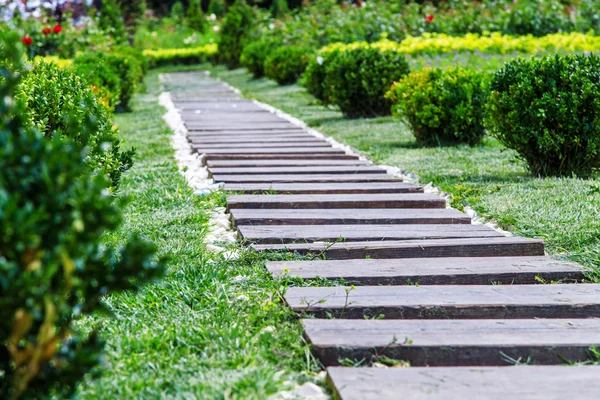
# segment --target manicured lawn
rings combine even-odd
[[[316,381],[318,369],[302,336],[301,327],[294,314],[281,303],[280,295],[287,283],[273,281],[264,268],[264,259],[245,251],[237,261],[225,261],[206,252],[202,239],[205,234],[209,210],[215,204],[222,204],[222,195],[205,198],[194,195],[178,172],[170,142],[170,132],[161,118],[165,110],[156,103],[160,88],[157,73],[152,73],[146,78],[147,93],[136,96],[133,103],[134,112],[117,116],[116,121],[128,146],[135,146],[138,152],[134,168],[125,175],[122,182],[121,195],[130,201],[125,209],[126,223],[122,230],[106,238],[108,244],[116,244],[131,231],[138,231],[156,243],[161,252],[169,257],[168,273],[163,281],[146,287],[138,294],[127,294],[108,297],[105,302],[113,318],[98,315],[81,322],[85,328],[98,327],[107,344],[106,362],[100,379],[90,379],[80,386],[77,397],[90,399],[161,398],[235,399],[264,398],[287,387],[286,382]]]
[[[474,148],[463,146],[440,148],[424,148],[418,147],[409,129],[390,116],[367,120],[347,120],[335,109],[321,106],[299,85],[282,86],[265,79],[254,79],[243,69],[229,71],[222,67],[203,66],[212,70],[213,74],[241,90],[248,96],[269,104],[291,114],[323,132],[362,151],[378,163],[397,166],[420,175],[422,183],[432,182],[443,190],[453,195],[453,206],[460,208],[469,203],[483,217],[495,220],[502,227],[518,235],[545,239],[548,252],[553,255],[578,261],[587,266],[594,272],[592,278],[596,280],[600,265],[600,183],[599,179],[553,178],[540,179],[529,175],[524,164],[517,159],[514,152],[506,149],[494,139],[487,138],[482,145]]]

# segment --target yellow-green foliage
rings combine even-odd
[[[143,55],[149,60],[150,64],[155,67],[159,66],[177,64],[191,64],[205,62],[211,60],[217,53],[217,44],[209,44],[194,48],[167,49],[149,50],[144,50]]]
[[[73,64],[73,60],[71,59],[62,59],[56,56],[36,56],[34,60],[34,64],[36,64],[40,62],[50,63],[55,65],[60,68],[68,68],[72,66]]]
[[[345,51],[365,47],[378,48],[384,50],[393,50],[407,55],[430,54],[438,54],[454,52],[476,51],[499,54],[504,54],[514,52],[533,53],[551,51],[563,51],[567,52],[582,51],[600,51],[600,36],[573,32],[552,34],[543,37],[503,35],[499,33],[475,34],[468,34],[464,36],[455,37],[444,34],[425,33],[423,36],[415,37],[410,36],[400,42],[389,41],[385,38],[375,43],[358,42],[349,44],[337,43],[322,48],[320,52],[324,54],[338,50]]]
[[[423,145],[430,146],[465,143],[470,145],[474,145],[480,142],[485,132],[483,120],[484,114],[484,109],[487,99],[487,76],[480,72],[468,69],[452,69],[446,70],[428,69],[413,72],[394,84],[385,96],[393,102],[392,110],[393,114],[401,118],[412,128],[418,142]]]

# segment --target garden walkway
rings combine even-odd
[[[338,399],[506,399],[562,399],[573,395],[578,399],[596,399],[600,390],[600,366],[560,366],[567,361],[587,361],[600,341],[600,285],[578,283],[585,277],[581,266],[545,257],[544,244],[541,240],[506,236],[484,225],[472,224],[469,216],[447,207],[444,199],[387,174],[385,170],[331,146],[328,142],[242,98],[225,85],[201,73],[180,73],[169,76],[172,83],[197,89],[194,96],[173,94],[174,103],[181,111],[193,148],[206,155],[206,163],[215,181],[225,183],[228,206],[240,234],[249,245],[262,252],[285,251],[316,255],[311,261],[269,262],[266,266],[276,278],[287,274],[309,280],[313,278],[342,279],[355,286],[289,288],[285,296],[286,303],[301,316],[305,334],[317,356],[328,369],[328,380]],[[412,368],[373,368],[390,363],[390,359],[410,361]],[[356,363],[364,368],[339,367],[340,361]],[[512,364],[530,364],[526,366],[506,367]]]

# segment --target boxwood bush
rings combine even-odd
[[[244,47],[254,39],[254,32],[255,16],[252,8],[247,4],[245,0],[236,0],[234,4],[229,8],[222,22],[220,30],[220,39],[218,45],[218,53],[219,61],[230,68],[237,68],[240,64],[240,57]]]
[[[327,58],[325,65],[325,75],[323,93],[327,95],[332,103],[337,105],[346,116],[351,118],[366,117],[371,117],[390,114],[391,100],[384,97],[393,83],[399,80],[409,72],[409,66],[404,56],[396,51],[381,49],[366,44],[340,51],[334,51]]]
[[[527,163],[533,174],[540,175],[568,176],[572,174],[587,175],[600,166],[600,58],[596,56],[573,55],[561,56],[556,55],[542,58],[525,60],[521,59],[511,61],[496,73],[491,83],[491,93],[488,111],[489,115],[488,124],[492,135],[496,137],[507,147],[515,150]]]
[[[295,83],[304,72],[308,64],[312,51],[310,48],[302,46],[285,46],[278,48],[271,52],[264,62],[265,75],[274,80],[281,85],[290,84]]]
[[[28,122],[46,136],[70,137],[78,144],[87,145],[90,150],[86,161],[91,168],[109,177],[113,189],[117,188],[122,174],[132,166],[134,151],[130,150],[124,152],[120,151],[121,142],[116,131],[113,127],[110,113],[106,107],[99,103],[84,79],[69,69],[63,69],[49,63],[39,62],[26,74],[19,87],[19,99],[23,100],[26,106],[24,116]],[[95,129],[89,136],[85,135],[85,122],[92,117],[95,121]]]
[[[78,73],[85,77],[89,83],[106,89],[110,94],[110,105],[118,111],[130,111],[129,103],[135,92],[140,80],[140,73],[142,68],[136,58],[122,52],[112,52],[108,54],[101,52],[91,52],[80,55],[74,59],[74,66]]]
[[[122,216],[114,197],[105,194],[107,182],[103,176],[96,174],[86,165],[84,148],[69,138],[46,139],[26,122],[21,101],[14,101],[19,75],[0,64],[0,187],[0,326],[0,399],[32,398],[70,398],[75,389],[76,384],[100,362],[103,345],[96,331],[82,332],[75,322],[82,317],[103,309],[101,301],[105,295],[125,290],[135,290],[142,284],[158,276],[164,269],[162,261],[154,261],[155,246],[136,237],[129,238],[121,250],[104,248],[101,238],[107,232],[117,229],[121,225]],[[18,37],[10,35],[7,39],[0,38],[0,50],[18,65],[20,59]],[[87,122],[80,127],[82,136],[93,134],[96,129],[94,116],[88,115]]]
[[[278,46],[278,43],[272,40],[265,39],[252,42],[245,46],[241,54],[240,59],[241,65],[248,69],[248,70],[255,78],[259,78],[265,75],[264,65],[267,58]]]
[[[394,84],[386,96],[393,102],[392,110],[393,114],[400,117],[412,127],[416,138],[419,143],[426,146],[437,146],[463,143],[474,145],[480,142],[485,133],[484,122],[484,115],[487,96],[487,75],[468,69],[426,69],[421,71],[412,72],[400,81]]]

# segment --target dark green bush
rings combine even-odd
[[[264,67],[265,61],[271,52],[272,52],[278,47],[277,43],[271,40],[262,39],[264,40],[255,41],[245,46],[241,55],[240,60],[241,65],[247,68],[255,78],[259,78],[265,75]]]
[[[123,43],[127,42],[127,35],[120,8],[116,0],[103,0],[102,4],[102,8],[97,15],[97,22],[99,28],[114,39],[116,43]]]
[[[325,65],[324,93],[329,96],[331,103],[338,105],[343,113],[349,118],[366,117],[371,117],[390,114],[391,102],[385,95],[393,83],[399,80],[409,72],[409,66],[404,56],[395,51],[378,49],[369,45],[365,45],[342,51],[337,51],[328,56]]]
[[[301,84],[307,89],[307,91],[324,104],[330,104],[330,97],[325,87],[324,83],[326,75],[326,67],[328,58],[333,56],[333,52],[328,52],[311,57],[304,74],[301,80]]]
[[[254,30],[255,16],[251,7],[247,4],[245,0],[236,0],[234,4],[229,8],[223,21],[220,30],[220,39],[218,45],[218,53],[219,61],[230,68],[237,68],[240,64],[240,57],[245,46],[253,40],[254,36]]]
[[[113,129],[109,111],[96,100],[95,96],[81,77],[68,69],[61,69],[52,64],[41,63],[36,64],[32,71],[28,72],[20,85],[19,98],[23,100],[26,106],[24,116],[30,123],[46,136],[70,137],[75,143],[82,144],[86,141],[90,149],[87,161],[91,168],[109,177],[111,181],[113,189],[117,188],[120,180],[121,174],[129,169],[132,164],[133,150],[120,152],[120,142],[117,131]],[[84,137],[85,121],[92,117],[96,122],[95,131],[89,137]]]
[[[282,85],[295,83],[303,73],[307,66],[313,50],[309,48],[301,46],[284,46],[276,49],[266,58],[264,65],[265,75],[269,78],[274,80]]]
[[[562,57],[557,55],[536,59],[525,60],[519,59],[507,63],[504,68],[496,73],[491,84],[488,125],[492,135],[499,139],[506,147],[516,150],[527,163],[531,171],[537,175],[550,175],[567,176],[572,174],[587,175],[600,166],[600,58],[596,56],[571,55]]]
[[[484,109],[487,98],[487,75],[467,69],[450,69],[444,71],[440,69],[427,69],[421,71],[413,72],[398,82],[394,84],[386,96],[393,102],[392,110],[393,114],[400,117],[412,127],[417,140],[421,145],[430,146],[437,146],[464,143],[471,145],[478,144],[484,136],[485,130],[483,121],[484,117]]]
[[[86,82],[95,87],[106,91],[109,95],[108,102],[108,106],[113,109],[119,102],[121,91],[121,85],[119,76],[107,61],[104,53],[94,53],[90,52],[78,56],[74,59],[73,66],[76,72],[80,75],[85,78]]]
[[[188,8],[186,12],[186,25],[192,29],[201,33],[206,30],[206,20],[202,10],[200,0],[190,0]]]
[[[23,115],[23,105],[14,100],[19,77],[0,65],[0,122],[0,324],[0,399],[31,398],[70,398],[78,382],[99,363],[103,347],[96,331],[85,333],[77,327],[76,321],[102,309],[102,300],[105,295],[125,290],[134,290],[163,272],[163,263],[153,261],[155,246],[136,237],[129,238],[121,250],[104,248],[101,238],[104,234],[119,228],[122,218],[116,199],[105,194],[107,182],[103,176],[96,174],[85,164],[85,149],[68,138],[47,139],[28,125]],[[5,41],[0,38],[2,53],[18,63],[18,37],[11,36]],[[89,116],[79,132],[83,139],[97,130],[93,116]]]
[[[226,9],[225,1],[223,0],[211,0],[209,1],[208,10],[207,9],[208,15],[213,14],[218,17],[223,17],[221,16],[225,15]]]
[[[107,89],[111,96],[110,105],[120,111],[129,111],[129,102],[135,92],[139,80],[139,75],[140,67],[135,58],[114,52],[108,54],[101,52],[95,52],[93,53],[85,53],[75,58],[74,62],[74,66],[77,72],[86,78],[89,83]]]

